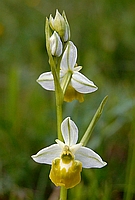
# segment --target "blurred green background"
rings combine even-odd
[[[56,137],[56,118],[54,93],[46,91],[37,84],[36,80],[41,73],[50,70],[45,45],[44,27],[45,17],[55,13],[56,7],[61,12],[65,10],[71,29],[71,39],[78,48],[78,64],[83,66],[82,73],[94,81],[99,88],[96,93],[85,95],[85,103],[79,104],[76,100],[68,104],[64,103],[64,117],[69,116],[74,120],[79,129],[79,139],[86,129],[96,110],[104,96],[109,95],[109,98],[102,115],[98,123],[95,128],[88,146],[97,152],[108,164],[105,168],[99,169],[83,169],[81,183],[73,189],[69,190],[68,199],[83,200],[111,200],[131,200],[135,199],[135,95],[135,1],[131,0],[103,0],[99,1],[93,0],[21,0],[1,0],[0,3],[0,103],[0,200],[25,200],[29,199],[40,200],[56,200],[58,192],[48,177],[50,166],[37,164],[30,157],[42,148],[53,143]],[[53,193],[55,197],[51,197]]]

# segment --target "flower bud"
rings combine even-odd
[[[63,46],[60,38],[56,31],[55,30],[53,34],[50,38],[50,50],[52,55],[55,56],[59,57],[62,53],[62,50]]]
[[[68,41],[70,37],[70,31],[68,23],[66,17],[65,13],[63,12],[62,16],[57,9],[56,12],[56,14],[54,20],[51,14],[49,18],[49,20],[50,28],[51,26],[52,30],[56,31],[62,39],[64,42]]]

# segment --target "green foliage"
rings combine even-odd
[[[90,141],[88,145],[100,154],[108,164],[107,168],[92,170],[83,170],[81,183],[73,189],[69,190],[69,199],[89,199],[93,200],[100,199],[104,200],[117,199],[131,200],[135,198],[135,173],[133,169],[135,168],[135,108],[134,93],[135,83],[134,74],[135,70],[134,66],[135,62],[135,25],[134,21],[135,17],[135,3],[133,0],[129,1],[124,0],[116,1],[90,1],[86,0],[80,1],[66,1],[58,0],[57,3],[53,0],[48,1],[38,0],[26,1],[8,0],[1,0],[0,3],[0,39],[1,45],[0,68],[0,110],[0,199],[14,200],[35,199],[48,199],[54,190],[54,187],[48,177],[49,171],[49,167],[45,165],[41,166],[36,163],[29,157],[40,149],[53,143],[56,136],[56,123],[55,102],[54,93],[43,90],[35,81],[41,73],[45,71],[50,71],[48,63],[48,59],[45,48],[44,27],[45,17],[55,13],[55,9],[65,10],[71,29],[71,37],[78,49],[78,64],[84,66],[83,73],[88,77],[95,82],[99,89],[96,93],[85,96],[85,101],[82,105],[75,101],[69,104],[64,104],[64,116],[69,116],[72,114],[73,119],[79,128],[80,136],[80,140],[99,104],[105,95],[109,96],[108,100],[103,113],[98,123],[95,128]]]

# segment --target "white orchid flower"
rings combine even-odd
[[[70,41],[69,41],[67,46],[63,54],[60,65],[60,80],[61,86],[65,95],[65,100],[67,101],[71,101],[75,99],[78,99],[79,101],[83,101],[81,94],[84,94],[93,92],[97,90],[98,89],[96,85],[82,74],[78,71],[80,71],[82,67],[80,66],[76,66],[77,54],[77,49],[75,45]],[[40,75],[37,81],[44,89],[54,91],[55,89],[54,85],[54,81],[53,77],[52,72],[47,72]]]
[[[62,123],[61,126],[61,130],[64,141],[65,142],[59,141],[61,140],[56,139],[56,144],[54,144],[41,150],[35,155],[32,156],[33,160],[39,163],[47,164],[52,165],[49,177],[56,186],[63,186],[67,188],[71,188],[78,184],[80,182],[81,178],[80,172],[82,171],[82,167],[85,168],[100,168],[104,167],[107,163],[103,161],[99,155],[92,150],[86,147],[82,146],[82,144],[80,143],[76,144],[78,139],[78,129],[74,122],[69,118],[71,117],[67,117]]]

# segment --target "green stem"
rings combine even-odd
[[[63,99],[63,93],[59,83],[58,78],[56,72],[56,71],[52,66],[52,72],[54,77],[55,91],[56,105],[57,121],[57,125],[58,139],[62,140],[61,141],[63,140],[61,132],[62,115],[62,111]]]
[[[60,200],[67,200],[67,189],[66,188],[62,186],[60,192]]]
[[[45,28],[46,38],[46,45],[49,58],[49,63],[51,67],[51,70],[53,75],[55,87],[55,91],[56,105],[57,121],[57,125],[58,139],[62,141],[63,139],[61,131],[62,116],[62,112],[63,98],[63,92],[61,87],[59,78],[60,64],[60,58],[57,58],[57,59],[51,55],[50,48],[49,40],[50,36],[50,32],[51,32],[49,25],[48,19],[46,17],[46,24]],[[61,187],[60,196],[60,200],[67,200],[67,189],[65,187]]]
[[[90,138],[92,132],[94,128],[96,123],[100,117],[102,113],[103,109],[104,106],[107,100],[108,96],[106,96],[102,101],[94,116],[87,129],[85,133],[80,142],[81,143],[82,143],[84,147],[88,142]]]
[[[135,167],[135,133],[134,135],[135,131],[135,127],[133,124],[133,128],[131,130],[129,137],[129,146],[128,159],[127,163],[126,176],[125,185],[124,198],[122,199],[126,200],[130,200],[133,199],[134,189],[134,183],[135,175],[134,171]]]
[[[55,87],[55,92],[56,104],[57,120],[57,127],[58,135],[58,139],[62,140],[61,128],[62,116],[62,112],[63,96],[63,92],[60,85],[59,76],[60,62],[60,58],[57,58],[57,59],[51,55],[50,49],[50,45],[49,40],[51,32],[50,29],[48,20],[46,17],[45,35],[46,33],[46,45],[49,58],[49,63],[51,67],[51,70],[53,75]]]
[[[62,115],[62,105],[56,105],[57,119],[57,124],[58,138],[59,140],[63,141],[63,139],[61,131]]]

